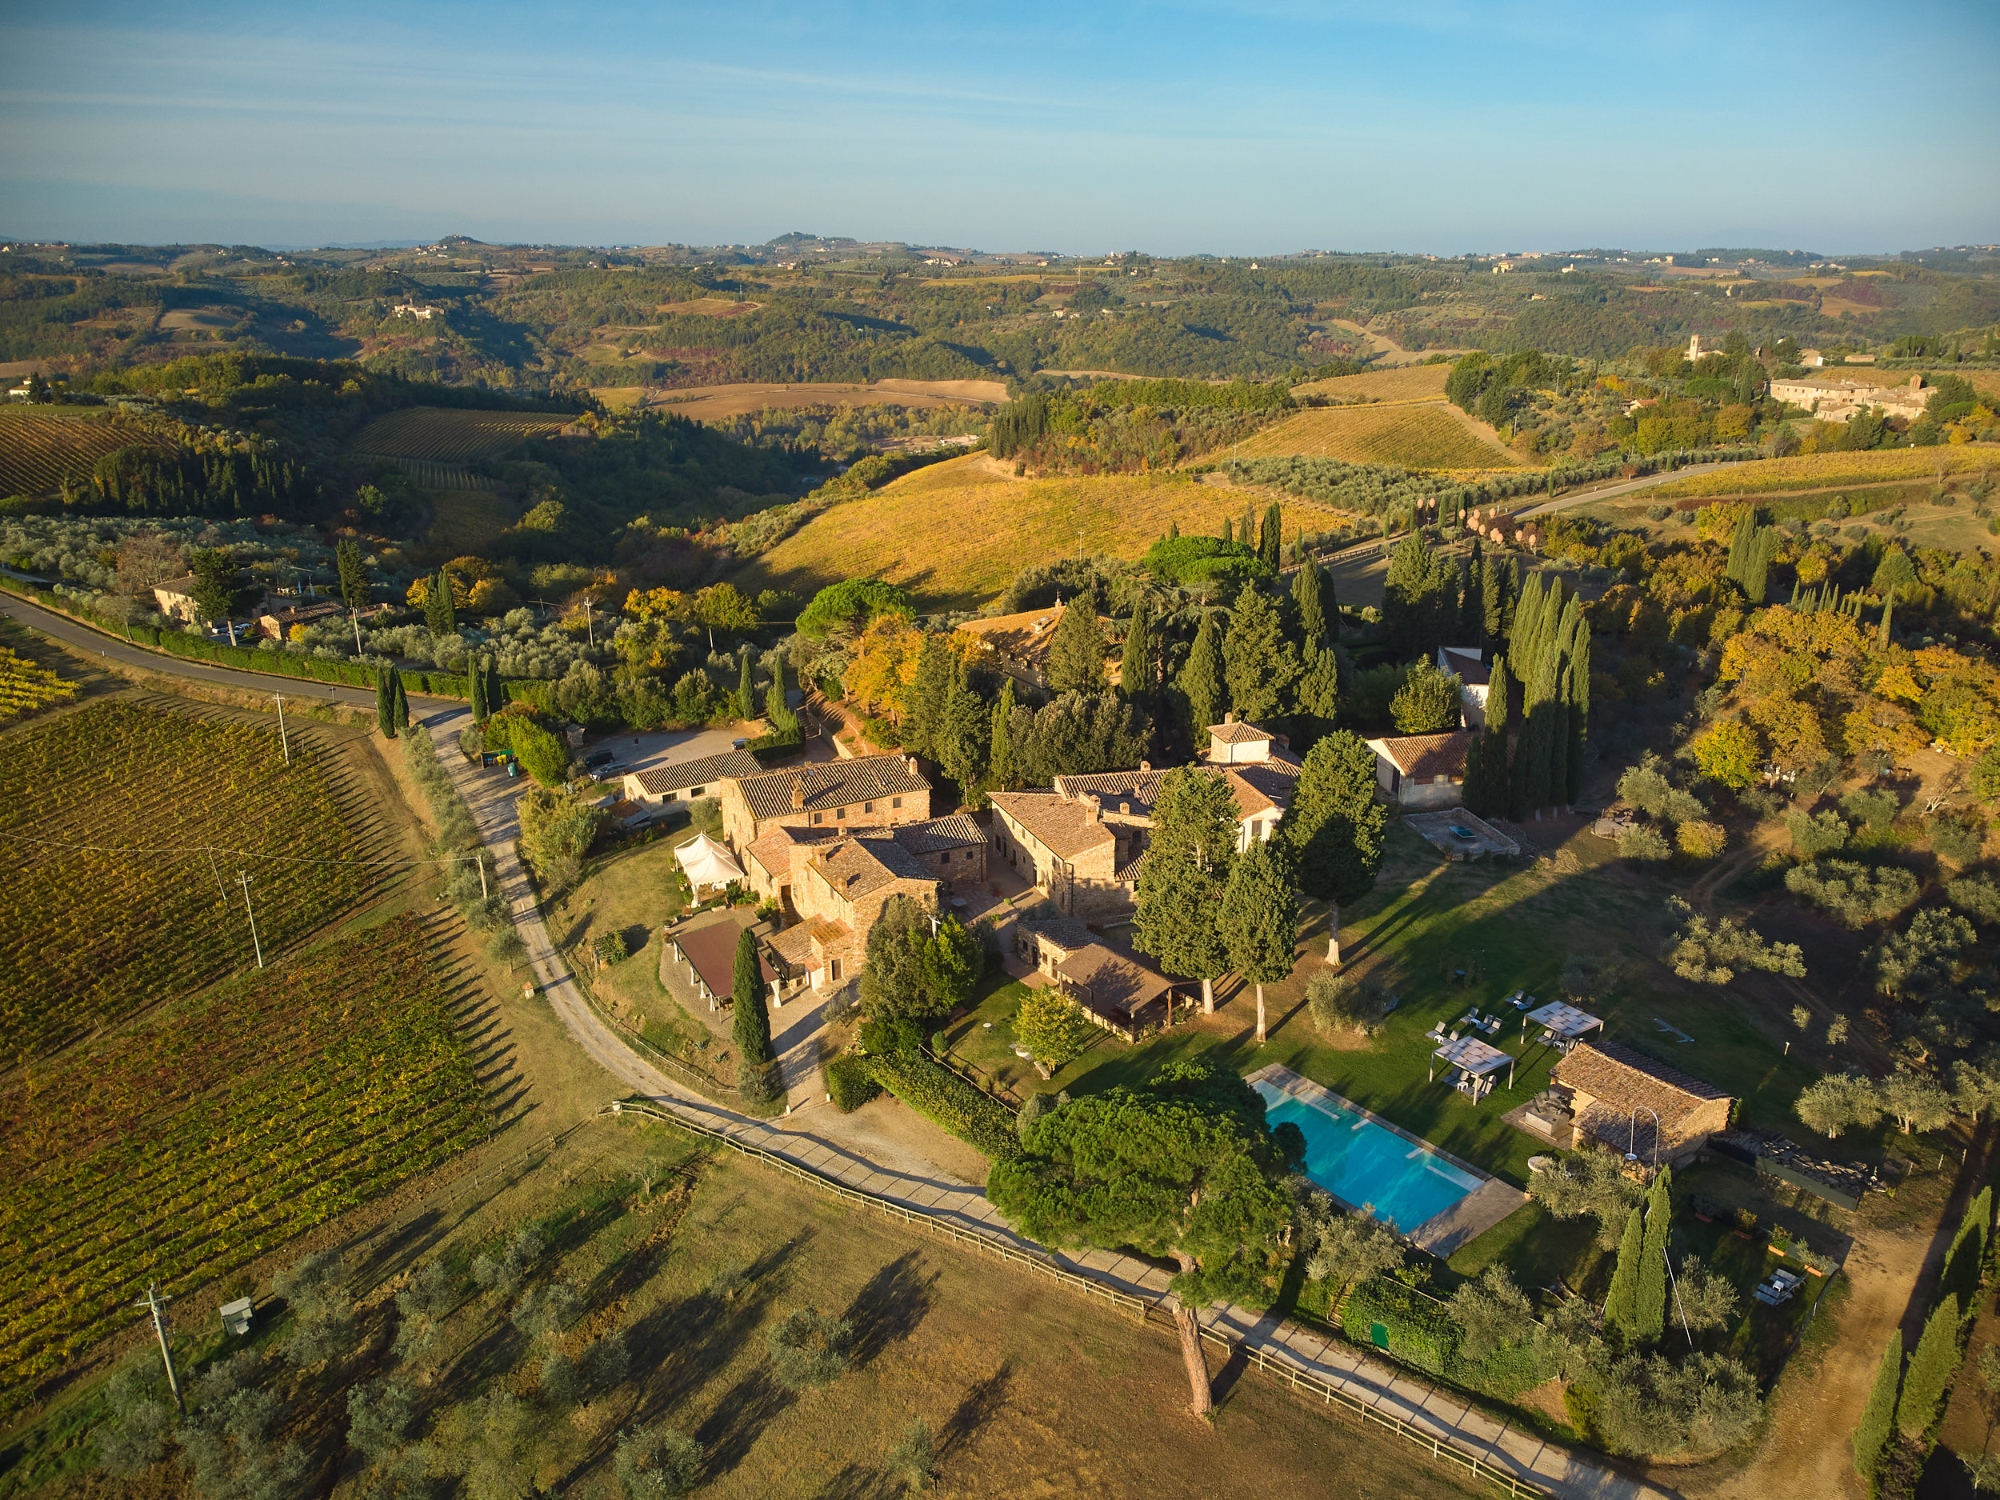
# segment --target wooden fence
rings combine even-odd
[[[1177,1330],[1171,1312],[1159,1301],[1138,1296],[1057,1264],[1051,1256],[1026,1250],[996,1237],[850,1186],[715,1127],[691,1120],[646,1101],[622,1100],[609,1104],[599,1117],[635,1114],[703,1135],[819,1189],[913,1227],[1023,1267],[1115,1308],[1141,1323]],[[1202,1338],[1260,1371],[1284,1382],[1290,1389],[1373,1424],[1490,1484],[1506,1496],[1554,1500],[1553,1491],[1390,1411],[1386,1411],[1271,1352],[1213,1328],[1202,1327]]]

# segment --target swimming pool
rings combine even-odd
[[[1480,1188],[1482,1179],[1451,1164],[1429,1148],[1363,1115],[1346,1101],[1328,1093],[1320,1102],[1300,1098],[1260,1078],[1253,1085],[1266,1102],[1269,1124],[1294,1123],[1306,1138],[1305,1175],[1352,1208],[1368,1207],[1375,1218],[1407,1235]]]

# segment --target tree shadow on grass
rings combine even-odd
[[[768,1364],[760,1363],[722,1397],[713,1414],[692,1434],[706,1455],[707,1471],[713,1480],[731,1473],[749,1453],[764,1430],[795,1402],[798,1394],[780,1385]]]
[[[940,1463],[949,1459],[998,1414],[1004,1406],[1014,1371],[1011,1355],[989,1376],[973,1385],[938,1432],[937,1451]]]
[[[710,1375],[726,1366],[764,1318],[779,1290],[779,1272],[805,1243],[803,1234],[768,1251],[745,1271],[743,1287],[732,1298],[707,1289],[659,1308],[634,1323],[626,1335],[636,1366],[654,1366],[636,1421],[648,1421],[675,1410],[694,1396]]]
[[[928,1313],[938,1272],[925,1273],[921,1267],[921,1252],[913,1250],[882,1266],[854,1298],[843,1316],[855,1328],[850,1367],[862,1369],[891,1344],[908,1338]]]

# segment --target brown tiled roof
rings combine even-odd
[[[734,981],[734,957],[744,926],[731,918],[724,918],[676,933],[674,939],[717,999],[730,999]],[[760,958],[760,972],[766,981],[778,976],[767,961]]]
[[[1271,808],[1286,810],[1297,788],[1299,768],[1281,761],[1236,765],[1220,768],[1233,793],[1240,820]]]
[[[1167,773],[1162,770],[1135,770],[1061,776],[1054,778],[1055,792],[1075,799],[1091,793],[1099,797],[1106,812],[1124,813],[1121,804],[1129,804],[1131,816],[1150,817]]]
[[[1444,647],[1443,652],[1447,660],[1448,669],[1460,677],[1462,683],[1467,686],[1485,686],[1490,684],[1490,667],[1480,660],[1481,652],[1476,648],[1464,648]]]
[[[1727,1093],[1666,1063],[1609,1040],[1579,1044],[1554,1065],[1552,1081],[1592,1097],[1613,1111],[1627,1114],[1640,1107],[1657,1112],[1663,1129],[1672,1134],[1677,1123],[1704,1102],[1730,1099]]]
[[[1064,611],[1064,606],[1054,605],[1045,608],[1008,615],[970,620],[959,625],[957,629],[980,639],[993,650],[1024,664],[1038,669],[1046,665],[1049,646]]]
[[[1211,737],[1227,744],[1239,744],[1274,740],[1276,736],[1250,723],[1242,721],[1232,721],[1220,725],[1210,726],[1208,731]]]
[[[928,791],[931,784],[901,755],[881,755],[850,760],[819,763],[742,777],[736,783],[754,818],[759,820],[785,816],[799,810],[793,806],[793,788],[802,789],[804,810],[833,809],[891,795]]]
[[[775,877],[789,875],[791,868],[791,850],[795,845],[822,842],[840,835],[831,830],[790,827],[784,825],[775,825],[744,850],[746,856],[760,866],[767,874]]]
[[[1460,730],[1440,734],[1386,738],[1375,741],[1406,778],[1426,783],[1441,774],[1456,779],[1463,777],[1468,748],[1477,736],[1474,731]]]
[[[1096,941],[1096,936],[1084,922],[1074,917],[1055,915],[1039,917],[1023,917],[1019,919],[1020,925],[1029,931],[1045,937],[1056,946],[1067,949],[1080,949]]]
[[[796,925],[772,935],[767,939],[768,947],[790,966],[801,969],[810,968],[812,958],[812,933],[807,925]]]
[[[647,794],[656,796],[698,787],[710,787],[725,778],[742,778],[763,775],[763,767],[749,751],[733,750],[689,761],[654,767],[635,773],[639,784]]]
[[[895,842],[911,854],[920,856],[984,844],[985,834],[976,821],[964,812],[940,818],[895,827],[892,836]]]
[[[824,874],[835,893],[850,902],[901,878],[935,883],[936,877],[890,836],[868,838],[852,837],[840,840],[811,856],[811,866]]]
[[[1057,966],[1057,974],[1075,986],[1087,998],[1091,1008],[1128,1017],[1172,990],[1175,984],[1131,955],[1097,941],[1077,950]]]
[[[995,792],[990,795],[993,806],[1061,858],[1069,859],[1116,839],[1112,830],[1095,818],[1088,804],[1063,798],[1054,792]]]

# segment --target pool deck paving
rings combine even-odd
[[[480,777],[442,743],[469,717],[462,708],[427,716],[443,764],[464,797],[494,858],[500,888],[525,946],[539,990],[579,1045],[621,1085],[669,1113],[828,1179],[1053,1263],[1058,1267],[1148,1302],[1170,1304],[1168,1269],[1113,1251],[1052,1252],[1017,1235],[981,1190],[948,1177],[893,1170],[813,1133],[815,1117],[832,1106],[817,1103],[773,1121],[757,1120],[715,1104],[663,1075],[626,1045],[590,1008],[551,944],[533,889],[516,855],[518,784]],[[1672,1494],[1475,1409],[1463,1398],[1294,1322],[1222,1303],[1199,1310],[1205,1327],[1404,1422],[1445,1444],[1569,1500],[1666,1500]]]

